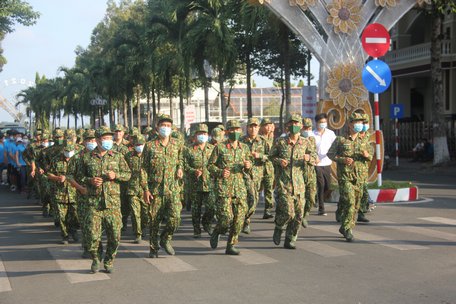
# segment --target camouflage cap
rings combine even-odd
[[[160,124],[161,122],[168,121],[172,123],[173,123],[173,120],[170,115],[166,114],[159,114],[157,118],[157,124]]]
[[[225,126],[222,124],[220,124],[215,127],[218,128],[223,131],[225,131]]]
[[[142,133],[145,134],[151,133],[150,132],[154,129],[150,127],[145,127],[147,128],[144,128]]]
[[[41,129],[37,129],[35,132],[35,135],[39,136],[43,134],[41,133],[43,133]]]
[[[363,113],[364,120],[362,120],[366,123],[369,123],[370,122],[370,118],[369,115],[365,113],[364,115]]]
[[[292,113],[294,114],[289,115],[287,119],[287,123],[292,122],[292,121],[299,122],[301,123],[302,121],[302,117],[301,115],[297,113]]]
[[[226,129],[228,130],[234,128],[241,128],[241,125],[239,121],[235,119],[231,120],[229,120],[226,125]]]
[[[76,137],[76,133],[74,129],[66,129],[64,133],[65,140],[66,139],[74,139],[72,138]]]
[[[121,124],[116,124],[113,129],[113,131],[121,131],[125,132],[126,131],[125,127]]]
[[[64,131],[62,129],[58,128],[57,128],[55,129],[54,129],[52,134],[54,138],[57,138],[64,137]]]
[[[134,144],[137,145],[144,145],[146,142],[145,137],[142,135],[137,135],[135,138]]]
[[[211,135],[212,139],[218,142],[220,142],[224,140],[224,137],[223,130],[222,130],[218,128],[214,128],[211,133]]]
[[[113,135],[113,133],[109,127],[105,126],[101,126],[101,127],[97,129],[96,133],[96,137],[98,138],[104,135]]]
[[[260,124],[260,120],[258,118],[252,117],[253,118],[249,118],[247,124],[249,126],[254,124],[259,126]]]
[[[137,127],[134,127],[130,128],[128,135],[129,134],[131,136],[135,136],[139,134],[140,134],[140,132],[138,128]]]
[[[350,115],[349,120],[349,122],[360,121],[364,121],[364,117],[363,114],[355,112],[354,112]]]
[[[63,149],[65,151],[74,151],[76,149],[76,145],[72,141],[68,141],[64,144]]]
[[[194,133],[200,132],[204,132],[208,133],[208,126],[206,124],[202,123],[198,124],[194,130]]]
[[[84,140],[89,139],[96,138],[96,131],[93,129],[89,129],[85,131],[83,136]]]
[[[47,131],[42,131],[41,136],[41,140],[49,140],[50,138],[50,133]]]
[[[303,127],[308,128],[313,126],[312,119],[308,118],[304,118],[303,121]]]
[[[268,124],[272,124],[274,123],[270,120],[272,119],[267,118],[263,118],[261,122],[261,126],[263,126]]]

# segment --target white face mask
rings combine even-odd
[[[320,129],[326,129],[327,127],[327,123],[320,123],[319,126]]]
[[[70,158],[74,156],[75,152],[76,151],[64,151],[64,155],[66,158]]]
[[[142,153],[144,148],[144,145],[137,145],[139,146],[135,146],[135,151],[138,153]]]

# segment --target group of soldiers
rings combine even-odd
[[[248,234],[252,231],[251,220],[262,192],[265,204],[263,219],[274,219],[273,242],[279,246],[285,230],[284,248],[295,249],[300,226],[308,227],[307,216],[315,204],[316,186],[315,166],[318,162],[315,140],[312,134],[312,120],[295,113],[286,119],[286,133],[274,139],[274,123],[268,119],[250,118],[247,122],[247,131],[244,136],[239,120],[229,120],[225,126],[219,125],[210,132],[206,124],[198,124],[187,139],[176,129],[170,116],[160,114],[155,128],[147,128],[141,132],[133,127],[128,133],[123,125],[116,125],[113,129],[103,126],[96,130],[54,130],[52,136],[46,130],[37,130],[34,142],[27,147],[24,156],[42,204],[44,216],[53,216],[55,224],[61,228],[62,244],[68,244],[70,238],[78,242],[77,229],[81,230],[83,257],[92,259],[91,271],[95,273],[99,270],[102,259],[106,272],[111,273],[121,236],[121,231],[125,231],[130,216],[136,244],[140,242],[149,230],[150,258],[157,258],[160,247],[173,256],[172,239],[180,224],[183,201],[191,206],[194,238],[200,238],[203,230],[210,234],[210,247],[217,248],[220,236],[227,234],[226,254],[237,255],[241,252],[236,246],[241,232]],[[363,197],[367,204],[367,167],[373,155],[365,125],[369,126],[368,116],[355,112],[349,119],[348,135],[337,138],[327,155],[337,163],[340,198],[336,215],[341,224],[340,233],[349,241],[353,240],[353,230]],[[107,237],[107,250],[103,250],[101,238],[104,231]],[[272,213],[275,205],[275,218]]]

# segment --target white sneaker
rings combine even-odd
[[[11,191],[14,192],[16,191],[16,186],[14,185],[13,184],[10,188]]]

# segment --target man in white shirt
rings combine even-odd
[[[315,167],[317,176],[317,195],[318,211],[318,215],[326,216],[327,214],[325,211],[324,201],[325,193],[329,190],[331,182],[331,166],[332,162],[326,155],[333,142],[336,138],[335,133],[331,130],[327,129],[327,113],[322,113],[315,116],[316,126],[317,128],[314,132],[314,136],[316,141],[317,151],[319,161]]]

